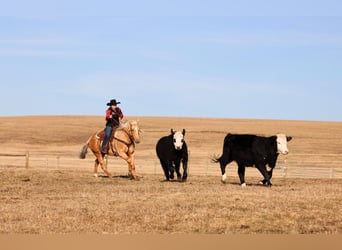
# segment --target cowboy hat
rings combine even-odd
[[[110,106],[120,104],[120,102],[117,102],[116,99],[112,99],[112,101],[111,99],[109,103],[107,103],[107,106]]]

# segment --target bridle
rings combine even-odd
[[[118,141],[124,144],[128,147],[131,147],[129,146],[134,145],[134,141],[130,135],[129,134],[130,143],[128,143],[125,141],[118,138],[114,136],[113,139]]]

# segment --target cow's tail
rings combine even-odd
[[[225,136],[223,144],[223,148],[221,156],[217,155],[213,155],[211,158],[211,161],[214,163],[224,163],[226,160],[228,154],[229,156],[229,152],[227,155],[226,148],[227,148],[226,146],[229,142],[230,141],[232,136],[234,136],[230,133],[229,133]]]
[[[81,159],[85,159],[86,158],[87,150],[88,152],[89,142],[91,138],[89,138],[85,145],[83,147],[79,155],[80,160]]]
[[[211,158],[211,160],[213,163],[217,163],[221,162],[221,160],[222,156],[217,155],[213,155]]]

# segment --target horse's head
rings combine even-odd
[[[176,132],[172,130],[174,129],[171,129],[171,133],[173,136],[173,140],[174,148],[177,150],[181,150],[183,146],[184,142],[185,130],[184,128],[182,132],[178,131]]]
[[[140,130],[138,122],[134,120],[128,122],[128,132],[131,137],[131,139],[132,137],[135,143],[140,143]]]

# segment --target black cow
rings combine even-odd
[[[186,181],[187,177],[187,172],[188,152],[186,143],[184,139],[185,133],[185,129],[181,132],[176,132],[171,129],[171,134],[167,136],[160,138],[156,145],[156,152],[161,164],[167,181],[170,181],[170,179],[174,179],[174,171],[176,171],[177,176],[178,180]],[[181,176],[180,169],[180,165],[181,161],[183,166],[183,176]]]
[[[263,137],[255,135],[245,134],[232,134],[228,133],[224,140],[222,157],[214,158],[213,162],[219,162],[220,164],[222,175],[222,182],[226,181],[226,175],[225,171],[226,165],[233,161],[237,162],[238,168],[238,173],[241,185],[245,187],[245,167],[254,166],[260,171],[264,178],[262,183],[270,186],[272,185],[270,181],[279,153],[288,154],[287,142],[291,140],[292,137],[281,134],[269,137]],[[270,169],[268,172],[265,165],[268,165]]]

